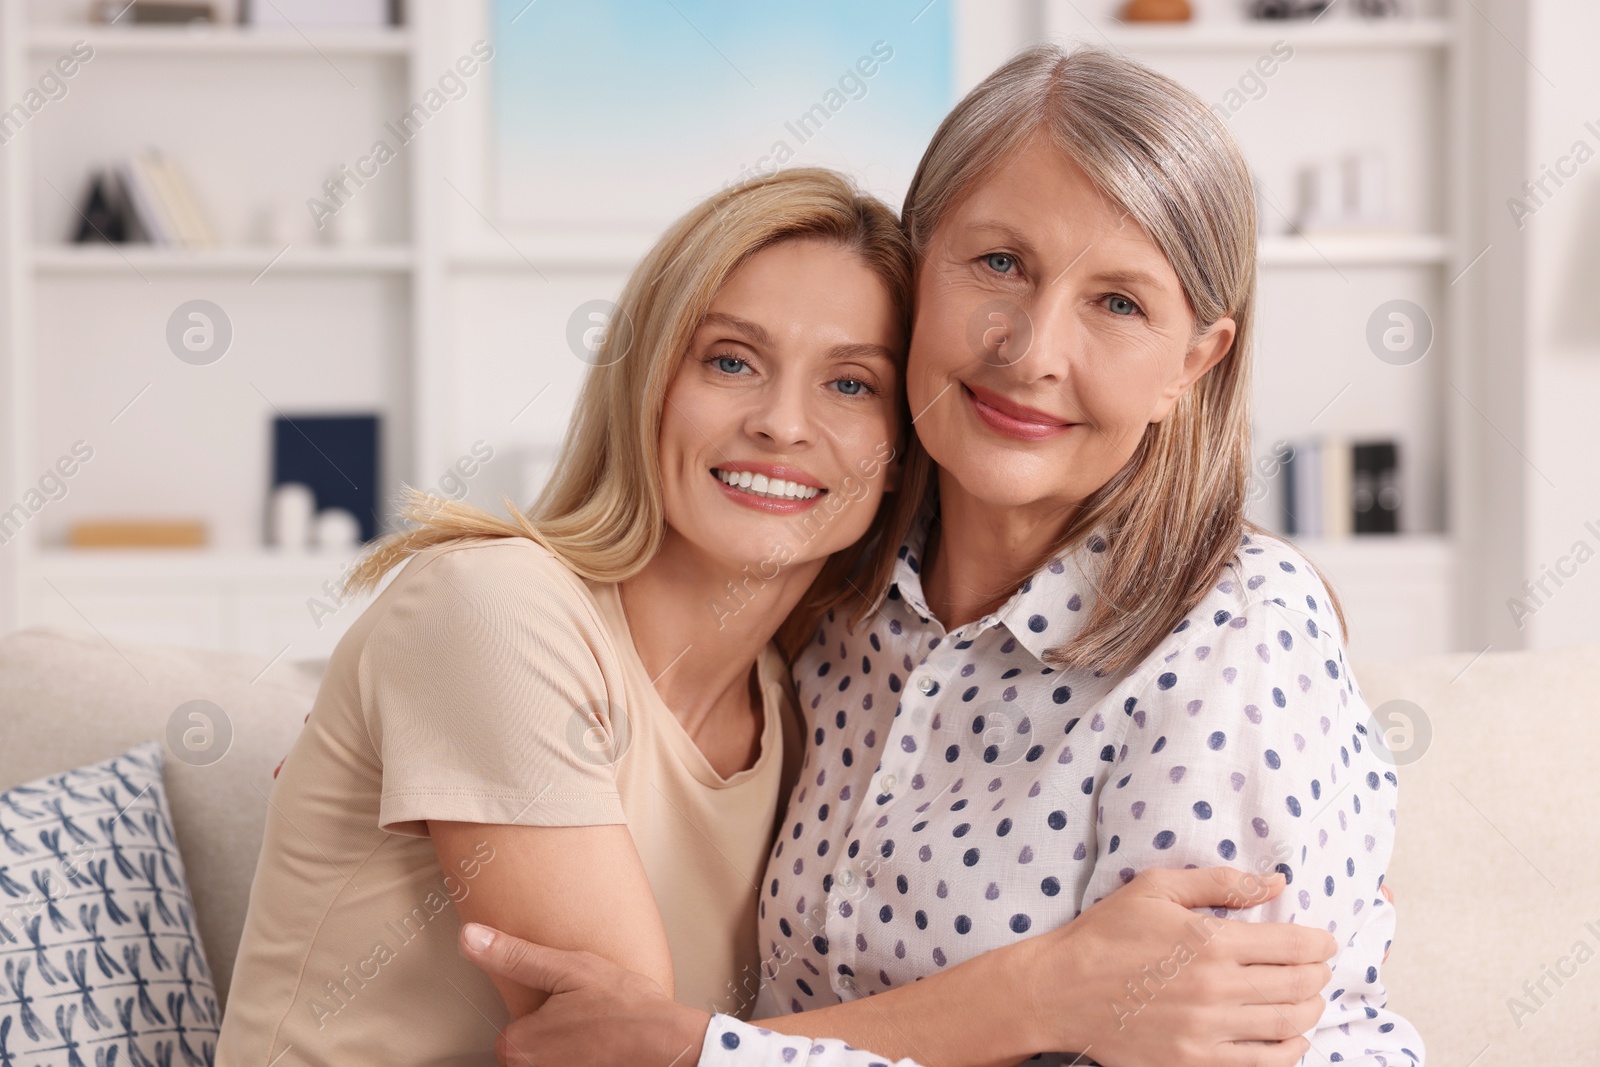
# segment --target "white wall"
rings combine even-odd
[[[1596,409],[1600,404],[1600,67],[1593,52],[1600,39],[1600,5],[1588,0],[1529,0],[1525,74],[1529,89],[1524,180],[1535,179],[1570,158],[1564,169],[1577,175],[1544,185],[1550,194],[1515,234],[1524,244],[1526,275],[1527,456],[1531,467],[1524,578],[1537,580],[1559,565],[1574,577],[1544,584],[1550,594],[1525,622],[1528,646],[1547,647],[1600,640],[1600,437]],[[1502,189],[1494,197],[1510,220],[1504,200],[1523,197],[1518,189]],[[1594,558],[1579,566],[1573,549],[1580,540]],[[1576,156],[1585,153],[1591,158],[1580,167]],[[1580,140],[1587,149],[1573,152]]]

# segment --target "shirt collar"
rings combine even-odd
[[[1097,584],[1094,579],[1100,570],[1107,541],[1102,532],[1097,530],[1055,555],[1029,577],[1011,597],[994,612],[962,628],[968,637],[998,624],[1007,628],[1015,640],[1043,663],[1045,650],[1063,645],[1081,631],[1095,603]],[[892,594],[925,621],[935,617],[927,605],[921,577],[922,554],[934,516],[931,506],[922,510],[900,549],[891,580]]]

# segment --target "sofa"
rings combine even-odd
[[[1394,726],[1400,787],[1400,829],[1388,880],[1399,915],[1398,934],[1383,974],[1394,1006],[1416,1024],[1426,1040],[1427,1062],[1445,1067],[1498,1064],[1600,1065],[1600,787],[1591,767],[1600,746],[1600,645],[1551,651],[1442,656],[1412,661],[1356,664],[1356,679],[1372,708],[1406,713]],[[291,746],[315,697],[323,664],[161,646],[112,645],[99,635],[33,628],[0,636],[0,789],[115,755],[140,742],[166,739],[175,709],[189,700],[206,699],[225,711],[233,733],[224,756],[204,765],[168,756],[164,778],[201,935],[224,1009],[276,764]]]

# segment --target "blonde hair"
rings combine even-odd
[[[528,513],[503,496],[504,518],[464,502],[444,500],[403,485],[397,509],[402,519],[418,525],[381,538],[348,575],[346,594],[371,589],[391,567],[428,547],[465,538],[519,536],[537,541],[585,579],[617,583],[639,572],[659,550],[665,526],[657,444],[666,394],[701,320],[722,285],[753,253],[784,240],[811,238],[834,242],[855,254],[882,281],[896,308],[902,339],[909,337],[913,269],[909,244],[891,209],[838,174],[821,168],[794,168],[714,194],[674,223],[631,274],[579,395],[553,476]],[[830,558],[778,635],[780,647],[791,657],[810,635],[822,613],[855,595],[848,580],[872,544],[881,544],[890,509],[881,507],[866,536]],[[898,404],[902,434],[910,431],[902,389]],[[903,372],[904,345],[897,358]]]
[[[1163,420],[1148,427],[1125,466],[1083,502],[1055,549],[1058,553],[1101,526],[1109,533],[1095,604],[1080,634],[1046,654],[1047,662],[1060,667],[1117,672],[1129,669],[1149,654],[1206,593],[1236,554],[1246,530],[1260,532],[1243,517],[1250,462],[1250,366],[1256,286],[1256,207],[1251,173],[1234,138],[1201,98],[1166,76],[1102,50],[1041,45],[1022,52],[985,78],[943,119],[921,161],[906,196],[901,214],[920,267],[935,232],[951,208],[1036,136],[1046,136],[1149,234],[1174,268],[1196,320],[1197,335],[1225,316],[1235,321],[1232,349],[1185,393]],[[900,494],[888,533],[896,545],[906,537],[933,487],[931,460],[912,434]],[[877,574],[874,595],[887,588],[888,572]],[[1343,631],[1344,612],[1332,598]]]

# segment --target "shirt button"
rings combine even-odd
[[[855,877],[853,870],[849,868],[845,868],[839,875],[837,879],[840,885],[848,887],[854,883]]]
[[[898,783],[896,776],[891,773],[883,775],[880,779],[881,792],[891,792]]]
[[[917,681],[917,687],[922,693],[927,694],[931,692],[937,684],[933,677],[925,675]]]

